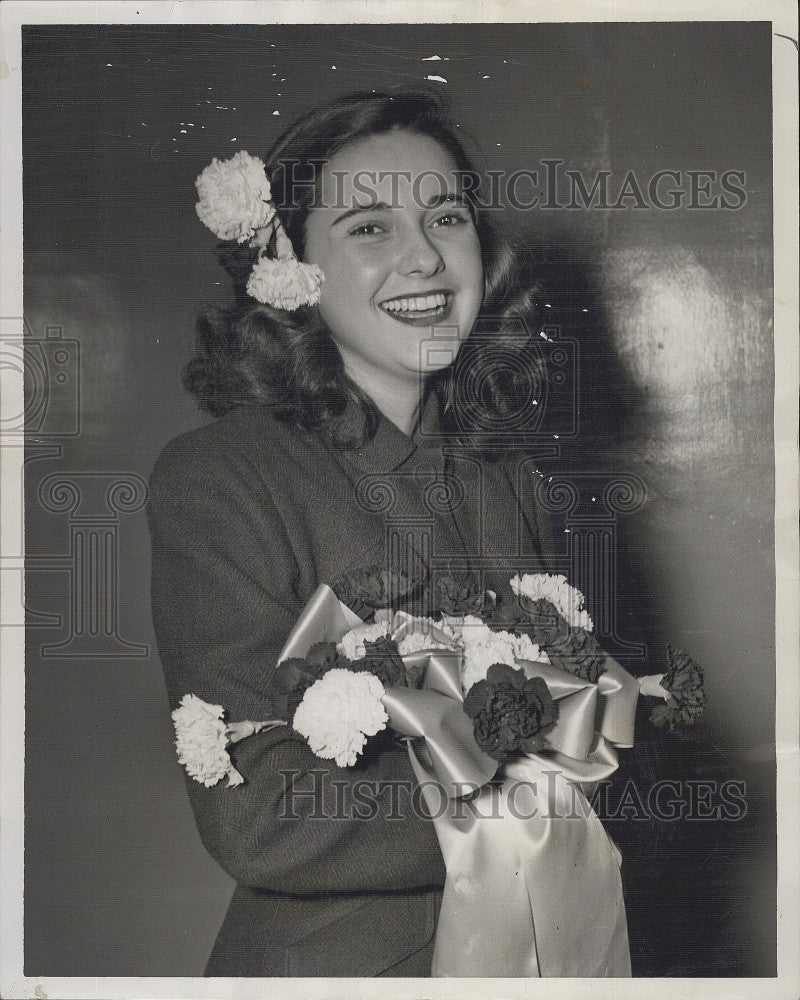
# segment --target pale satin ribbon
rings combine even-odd
[[[631,969],[618,852],[585,797],[554,768],[544,769],[529,757],[504,766],[502,783],[483,786],[477,796],[459,808],[441,812],[442,801],[435,793],[434,776],[410,747],[412,764],[434,822],[447,873],[437,928],[432,966],[433,977],[630,977]]]
[[[458,655],[447,651],[414,654],[429,656],[423,690],[389,688],[383,698],[392,728],[411,737],[424,736],[424,741],[408,740],[410,760],[436,830],[447,872],[436,935],[431,974],[436,977],[628,977],[631,973],[619,854],[582,791],[572,781],[595,781],[617,768],[616,752],[600,734],[588,745],[577,714],[594,719],[596,704],[586,696],[587,684],[544,664],[525,663],[526,672],[546,675],[560,706],[567,704],[559,745],[586,749],[583,761],[557,754],[528,755],[500,767],[477,748],[458,684]],[[477,792],[466,802],[457,797],[472,789]]]
[[[318,642],[329,641],[337,642],[346,632],[363,623],[360,617],[339,601],[331,588],[323,584],[318,587],[312,595],[290,633],[278,658],[278,664],[291,657],[305,657],[311,646]]]
[[[471,721],[463,710],[456,650],[426,650],[403,658],[408,666],[424,666],[423,689],[387,688],[383,699],[392,728],[408,737],[409,757],[435,826],[448,873],[437,927],[433,968],[434,976],[630,976],[627,930],[619,869],[620,854],[575,782],[593,782],[611,775],[618,765],[615,746],[632,746],[639,682],[609,657],[596,685],[542,662],[519,661],[527,676],[542,676],[559,707],[559,720],[547,738],[553,752],[527,756],[499,767],[475,744]],[[348,630],[363,623],[323,584],[311,597],[278,659],[304,655],[315,641],[339,641]],[[408,615],[397,613],[389,619],[393,637],[400,638],[412,626]],[[461,800],[467,790],[476,790],[472,798]]]

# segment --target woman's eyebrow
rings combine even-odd
[[[469,204],[465,196],[457,192],[441,192],[424,203],[423,208],[430,209],[436,208],[443,204],[450,203],[454,203],[469,207]]]
[[[366,205],[357,205],[349,209],[332,221],[332,226],[344,221],[353,216],[363,212],[387,210],[391,207],[388,203],[381,201],[371,202]]]
[[[467,208],[471,207],[463,195],[457,192],[440,192],[421,204],[422,208],[428,210],[434,209],[444,204],[460,204]],[[330,225],[334,226],[360,213],[374,211],[390,210],[392,206],[384,201],[377,201],[362,205],[355,205],[338,216]]]

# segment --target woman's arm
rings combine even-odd
[[[267,693],[270,673],[303,604],[297,593],[298,569],[286,527],[271,501],[266,484],[246,456],[207,430],[178,439],[165,449],[151,474],[148,513],[152,539],[152,601],[154,625],[173,709],[187,692],[225,708],[231,721],[269,719],[272,707]],[[246,783],[229,789],[224,782],[209,789],[189,779],[189,792],[201,838],[212,856],[235,880],[248,885],[293,894],[404,889],[444,883],[444,867],[432,823],[412,808],[411,796],[414,780],[404,747],[385,740],[382,752],[347,770],[316,757],[288,727],[249,738],[230,752]]]
[[[556,564],[556,554],[550,514],[541,498],[542,477],[537,468],[537,462],[521,451],[511,451],[500,460],[500,466],[504,471],[518,504],[520,555],[533,557],[529,567],[533,571],[538,562],[543,572],[552,572]]]

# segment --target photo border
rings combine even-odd
[[[232,0],[184,0],[180,2],[31,3],[6,1],[0,5],[0,150],[0,215],[3,225],[0,265],[0,299],[3,321],[16,318],[22,324],[21,25],[25,24],[155,24],[386,23],[405,22],[440,23],[659,21],[771,21],[773,36],[773,155],[774,211],[775,421],[775,473],[776,663],[778,696],[776,707],[778,870],[777,978],[717,979],[546,980],[508,979],[409,980],[104,977],[25,977],[22,972],[24,712],[24,629],[0,628],[0,872],[3,878],[0,917],[0,997],[9,998],[191,998],[263,997],[288,998],[337,998],[504,997],[602,998],[684,997],[771,997],[793,1000],[800,994],[800,884],[797,849],[800,820],[798,796],[798,729],[800,725],[797,483],[798,479],[798,188],[797,11],[794,3],[778,0],[716,3],[684,2],[656,6],[643,0],[610,3],[555,0],[474,2],[470,0],[351,2],[323,0],[279,0],[257,4]],[[18,492],[3,489],[1,546],[4,553],[23,553],[22,516]],[[0,455],[3,483],[20,482],[23,448],[5,443]],[[0,616],[6,625],[19,625],[20,597],[4,573]],[[4,378],[1,416],[22,412],[22,377],[16,386]]]

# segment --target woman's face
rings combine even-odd
[[[320,267],[324,273],[319,308],[349,372],[383,379],[415,380],[450,363],[472,329],[483,298],[484,276],[478,235],[468,206],[461,196],[454,161],[450,153],[432,138],[402,130],[356,141],[333,155],[322,170],[321,207],[312,208],[307,218],[305,260]]]

